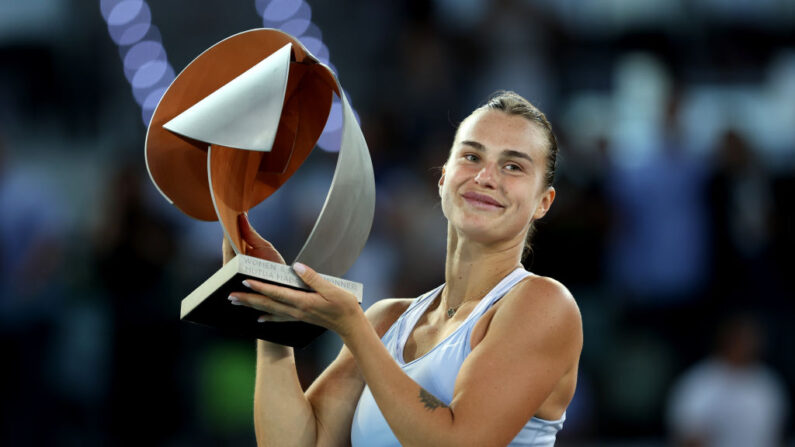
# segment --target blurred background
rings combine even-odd
[[[0,445],[253,445],[252,400],[255,344],[178,320],[180,300],[221,265],[219,223],[194,221],[166,203],[151,184],[144,163],[145,125],[165,87],[198,53],[231,34],[265,25],[290,30],[317,54],[332,62],[359,116],[374,162],[377,186],[377,214],[368,244],[347,277],[365,283],[365,307],[384,297],[412,297],[442,283],[446,228],[435,185],[458,122],[497,89],[516,90],[546,112],[561,139],[556,203],[539,226],[526,268],[558,279],[570,288],[581,307],[585,334],[578,389],[558,444],[566,446],[754,446],[795,445],[791,412],[795,374],[793,250],[795,246],[795,0],[440,0],[407,2],[264,0],[217,1],[203,0],[0,0],[0,354]],[[336,160],[333,139],[327,139],[286,186],[250,214],[254,226],[276,244],[288,260],[298,252],[322,206]],[[306,384],[337,354],[339,338],[328,334],[297,354]]]

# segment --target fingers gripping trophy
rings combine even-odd
[[[351,267],[364,246],[373,221],[375,193],[372,165],[366,143],[347,99],[334,73],[317,59],[294,37],[275,29],[256,29],[234,35],[217,43],[202,53],[179,74],[162,97],[149,124],[145,146],[146,165],[153,183],[165,198],[188,216],[205,221],[218,220],[223,226],[225,242],[234,252],[234,258],[181,301],[181,319],[231,332],[296,347],[304,347],[324,331],[322,327],[299,321],[260,323],[258,317],[261,313],[249,307],[229,305],[227,298],[231,292],[244,290],[243,280],[249,278],[304,290],[311,290],[271,247],[270,257],[262,246],[254,247],[249,242],[255,233],[244,216],[246,212],[269,197],[291,177],[306,159],[320,137],[330,113],[333,95],[338,95],[342,106],[343,122],[340,150],[331,186],[319,216],[296,261],[310,266],[333,284],[348,291],[361,302],[363,285],[339,278]]]

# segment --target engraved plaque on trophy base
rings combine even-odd
[[[276,263],[245,255],[238,255],[204,282],[181,302],[181,319],[187,321],[217,328],[224,332],[260,339],[298,348],[303,348],[325,331],[322,327],[302,322],[270,322],[261,323],[256,320],[263,312],[249,307],[231,305],[227,297],[233,292],[251,292],[241,282],[247,278],[288,287],[299,290],[312,291],[287,265]],[[363,284],[325,275],[320,275],[325,279],[353,294],[361,304]]]

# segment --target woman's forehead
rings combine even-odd
[[[479,143],[487,150],[500,150],[508,149],[521,151],[536,156],[544,151],[546,146],[546,138],[541,126],[522,116],[510,114],[497,110],[484,110],[474,112],[461,123],[455,138],[455,145],[459,145],[465,141],[473,141]]]

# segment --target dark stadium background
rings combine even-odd
[[[793,240],[795,185],[795,4],[790,0],[453,1],[310,1],[312,20],[357,111],[372,154],[377,184],[377,216],[366,249],[347,277],[365,283],[365,307],[380,298],[415,296],[443,281],[445,226],[435,186],[457,123],[498,88],[517,90],[547,113],[561,140],[556,203],[539,226],[527,268],[559,279],[571,289],[583,312],[585,339],[578,390],[558,445],[667,445],[673,442],[667,410],[676,377],[712,353],[720,323],[737,314],[757,322],[764,340],[760,359],[780,378],[783,401],[792,402],[795,371]],[[217,223],[197,223],[172,208],[157,194],[145,171],[143,147],[146,128],[122,63],[129,47],[115,43],[103,13],[98,0],[0,0],[0,281],[0,445],[254,445],[251,415],[254,362],[253,343],[178,321],[179,300],[220,266],[221,231]],[[159,39],[176,74],[205,48],[234,33],[262,26],[265,1],[149,0],[151,36]],[[336,156],[318,149],[286,188],[251,213],[253,224],[289,257],[296,254],[321,208]],[[302,378],[307,384],[337,352],[339,339],[329,334],[299,354]],[[793,419],[785,412],[783,442],[793,443]]]

